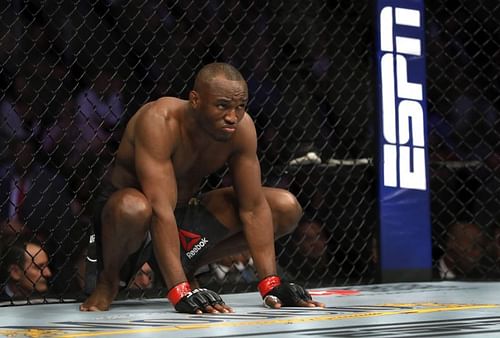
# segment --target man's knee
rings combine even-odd
[[[127,188],[118,191],[112,195],[107,204],[104,214],[104,223],[112,223],[118,226],[127,225],[128,230],[140,232],[148,231],[152,215],[152,207],[145,195],[136,189]]]
[[[289,234],[293,232],[302,216],[302,208],[296,197],[291,193],[285,190],[280,190],[278,193],[278,198],[274,204],[275,208],[274,208],[273,212],[275,219],[276,233],[276,237],[280,237]]]

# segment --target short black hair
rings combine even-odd
[[[223,75],[227,79],[233,81],[245,81],[243,76],[238,69],[231,65],[227,63],[221,63],[217,62],[215,63],[211,63],[204,66],[199,70],[196,76],[194,86],[194,90],[199,90],[202,83],[205,83],[212,79],[218,75]]]
[[[9,268],[12,264],[17,265],[24,270],[24,266],[26,263],[26,259],[27,247],[29,244],[33,244],[43,248],[42,244],[38,240],[34,239],[27,239],[22,237],[14,239],[8,237],[6,238],[2,238],[0,245],[0,262],[3,262],[0,266],[0,289],[5,286],[9,279],[10,274],[9,272]]]

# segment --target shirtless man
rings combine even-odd
[[[154,253],[151,264],[157,267],[169,291],[167,296],[177,311],[191,313],[216,313],[233,311],[215,292],[204,289],[191,289],[188,279],[198,267],[236,253],[249,249],[261,281],[258,286],[266,305],[273,308],[284,306],[324,306],[312,300],[309,294],[300,286],[282,281],[277,275],[275,257],[274,239],[293,231],[303,212],[295,197],[285,190],[262,187],[260,165],[256,154],[257,140],[254,123],[246,111],[248,95],[246,82],[238,70],[225,63],[213,63],[202,68],[198,74],[188,100],[166,97],[144,105],[129,121],[117,153],[109,185],[101,195],[95,224],[97,249],[102,259],[101,272],[95,290],[79,309],[83,311],[107,311],[119,290],[120,278],[129,278],[135,273],[136,265],[132,264],[132,270],[124,274],[126,263],[143,255],[149,245]],[[197,195],[202,179],[228,163],[234,186]]]

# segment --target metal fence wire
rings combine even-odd
[[[307,287],[369,283],[376,281],[377,260],[375,175],[373,166],[375,133],[372,6],[368,1],[272,0],[220,1],[100,0],[58,1],[15,0],[2,2],[0,13],[0,116],[0,203],[1,221],[0,287],[22,284],[11,274],[13,261],[27,273],[33,265],[50,277],[46,290],[38,283],[40,277],[28,277],[27,289],[33,289],[21,299],[81,297],[85,288],[85,270],[90,256],[89,239],[94,199],[111,164],[126,122],[142,104],[163,96],[187,97],[197,70],[210,61],[225,61],[237,66],[248,81],[250,100],[248,110],[256,124],[264,185],[286,188],[296,194],[306,214],[293,234],[276,242],[280,274]],[[480,223],[478,212],[494,213],[498,182],[495,176],[496,129],[498,36],[494,1],[429,1],[427,12],[428,89],[432,168],[433,224],[437,267],[449,241],[448,230],[455,223],[478,223],[490,239],[495,238],[493,214],[486,214],[487,223]],[[244,253],[206,266],[198,272],[201,284],[221,292],[254,291],[257,280],[250,256]],[[146,266],[120,295],[164,293],[159,277]],[[229,184],[226,169],[207,177],[200,190],[205,191]],[[29,253],[24,261],[14,254],[18,247]],[[25,241],[43,248],[32,254]],[[489,271],[481,270],[482,276],[494,276],[490,257]]]
[[[456,1],[427,1],[427,46],[429,117],[433,235],[435,266],[441,277],[448,278],[483,279],[499,278],[500,262],[500,231],[498,219],[500,209],[499,150],[499,103],[500,30],[499,25],[500,4],[496,1],[483,0],[479,1],[460,0]]]
[[[51,274],[47,295],[62,298],[80,293],[84,287],[86,258],[93,255],[88,250],[93,202],[119,143],[124,125],[141,105],[162,96],[187,97],[195,74],[204,64],[215,61],[229,62],[239,68],[248,81],[250,98],[248,111],[256,123],[264,184],[290,189],[297,195],[306,213],[295,234],[282,239],[277,245],[280,273],[287,278],[311,286],[368,282],[373,281],[372,237],[374,201],[372,166],[372,77],[370,73],[372,40],[370,7],[364,2],[284,1],[280,0],[226,1],[58,1],[4,1],[0,11],[1,121],[1,197],[3,253],[1,257],[3,287],[13,278],[8,269],[7,252],[24,240],[37,241],[48,255],[48,264]],[[254,291],[257,280],[250,256],[243,254],[210,265],[200,271],[199,281],[217,291]],[[146,267],[128,287],[131,294],[144,287],[155,293],[160,279]],[[207,178],[200,190],[213,189],[227,184],[225,169]],[[42,295],[34,279],[28,282],[36,288],[31,298]],[[28,256],[26,265],[37,259]],[[299,159],[307,153],[309,162]],[[15,199],[21,194],[22,203]]]

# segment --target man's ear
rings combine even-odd
[[[9,273],[11,279],[15,281],[19,281],[21,279],[23,272],[23,270],[16,264],[11,264],[8,269]]]
[[[199,95],[195,90],[191,90],[189,94],[189,100],[193,108],[197,108],[199,103]]]

